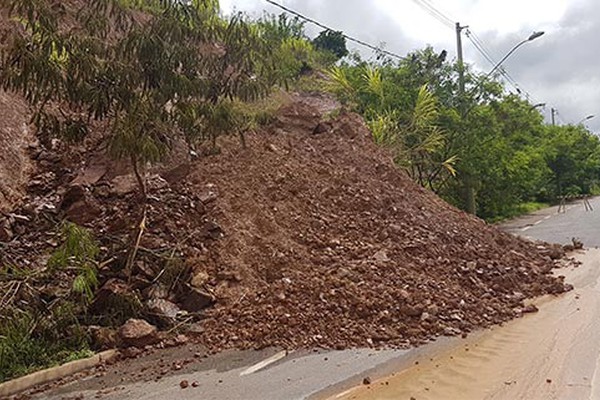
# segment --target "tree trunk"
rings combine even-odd
[[[136,156],[132,156],[131,159],[132,167],[139,187],[140,193],[141,194],[145,205],[147,198],[146,186],[144,178],[141,175],[139,170],[138,161],[135,157]]]
[[[463,181],[464,183],[464,196],[465,211],[472,215],[476,215],[476,193],[475,188],[474,181],[473,177],[469,174],[465,174]]]

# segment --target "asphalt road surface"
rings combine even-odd
[[[459,340],[455,338],[446,338],[435,343],[416,349],[375,351],[371,349],[361,349],[342,351],[307,351],[288,354],[274,349],[259,351],[234,351],[208,357],[200,356],[202,349],[195,346],[183,346],[178,348],[156,351],[137,359],[131,359],[92,373],[88,376],[74,377],[67,383],[35,395],[32,399],[67,400],[101,399],[120,400],[124,399],[137,400],[145,399],[166,400],[172,399],[181,400],[191,399],[214,400],[276,400],[325,398],[359,384],[367,377],[373,380],[406,368],[417,359],[424,359]],[[183,389],[180,385],[185,380],[189,386]]]
[[[571,243],[572,238],[576,238],[582,241],[587,248],[600,247],[600,197],[596,197],[589,200],[594,211],[586,211],[582,201],[578,201],[567,205],[565,213],[558,213],[558,207],[551,207],[517,219],[499,225],[499,227],[511,233],[533,239],[546,241],[553,243],[566,244]]]

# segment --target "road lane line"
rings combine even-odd
[[[286,357],[290,352],[284,350],[256,364],[241,372],[239,376],[244,376],[252,374]]]

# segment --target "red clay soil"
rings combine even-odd
[[[189,292],[173,287],[158,291],[165,269],[163,254],[181,256],[188,268],[179,284],[189,281],[202,291],[201,302],[213,296],[216,303],[200,312],[199,339],[215,351],[230,347],[249,348],[276,345],[290,348],[307,347],[404,346],[417,344],[440,335],[457,335],[522,315],[524,298],[568,290],[561,280],[551,276],[556,251],[511,236],[456,209],[411,181],[404,172],[395,167],[388,153],[374,144],[360,116],[348,112],[329,120],[323,116],[338,106],[325,96],[297,96],[278,113],[277,122],[270,129],[246,135],[247,149],[232,139],[221,141],[221,155],[199,158],[190,164],[182,156],[150,178],[148,222],[131,284],[126,284],[122,269],[125,253],[110,253],[126,246],[140,214],[134,181],[125,165],[116,166],[92,150],[78,159],[65,155],[63,147],[31,149],[41,171],[32,178],[27,201],[0,222],[7,232],[0,263],[37,266],[57,245],[56,222],[65,216],[91,229],[101,242],[103,259],[111,259],[100,272],[103,286],[98,293],[95,312],[103,313],[101,297],[117,291],[130,292],[145,302],[156,299],[172,308],[173,303],[192,312],[207,305],[189,304]],[[57,278],[59,287],[69,280]]]

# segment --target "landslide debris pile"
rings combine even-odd
[[[135,298],[136,310],[158,325],[171,326],[187,312],[199,321],[192,329],[212,350],[271,346],[347,348],[357,346],[404,346],[418,344],[440,335],[459,335],[522,315],[526,298],[570,289],[550,272],[564,255],[560,249],[538,245],[510,236],[454,208],[416,184],[394,166],[390,156],[372,142],[370,133],[359,116],[348,112],[327,118],[336,105],[324,96],[297,95],[279,111],[275,123],[264,131],[248,134],[246,150],[236,141],[221,141],[221,154],[178,164],[184,157],[176,157],[168,166],[150,173],[148,218],[132,278],[128,281],[122,270],[131,233],[140,217],[135,181],[123,166],[115,165],[98,153],[99,143],[88,143],[88,152],[78,160],[58,144],[29,148],[39,168],[29,186],[29,197],[23,206],[0,218],[1,263],[43,268],[43,260],[59,245],[55,225],[63,217],[89,228],[100,241],[104,262],[100,271],[101,284],[91,305],[91,314],[102,315],[119,299]],[[62,282],[45,282],[39,291],[48,302]],[[21,290],[12,299],[31,301],[36,297]]]

